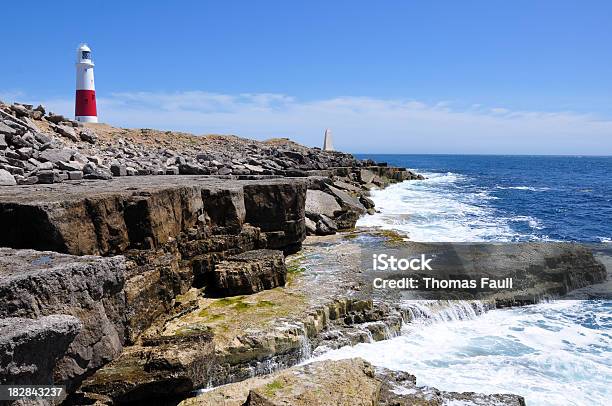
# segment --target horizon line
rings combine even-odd
[[[373,155],[404,156],[426,155],[435,156],[502,156],[525,157],[587,157],[612,158],[612,154],[607,155],[585,154],[535,154],[513,153],[400,153],[378,152],[380,153],[372,152],[367,153],[361,152],[347,152],[354,155]],[[342,152],[341,150],[336,152]]]

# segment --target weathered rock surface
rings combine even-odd
[[[369,406],[377,404],[381,382],[375,379],[374,370],[371,365],[358,358],[348,360],[316,362],[305,366],[295,367],[261,378],[254,378],[235,384],[231,384],[183,401],[180,406],[203,405],[218,405],[223,404],[228,406],[255,405],[293,405],[298,406],[349,405],[354,406],[358,405]]]
[[[0,185],[5,186],[7,186],[16,185],[17,183],[15,179],[12,175],[11,173],[4,169],[0,169]]]
[[[378,403],[379,406],[412,406],[417,405],[436,406],[459,405],[482,406],[525,406],[525,399],[521,396],[510,394],[484,394],[472,392],[462,392],[464,393],[442,391],[435,388],[424,386],[417,386],[417,382],[416,377],[408,373],[377,368],[376,371],[376,378],[382,382]]]
[[[345,191],[341,190],[330,185],[327,185],[328,189],[340,202],[343,208],[357,212],[359,214],[363,214],[366,210],[358,198],[350,194]]]
[[[57,365],[56,380],[71,385],[95,369],[117,357],[125,343],[134,343],[143,331],[164,314],[172,312],[174,299],[196,284],[229,294],[232,290],[252,292],[284,285],[286,273],[282,251],[258,250],[270,246],[291,251],[299,247],[305,235],[304,218],[305,184],[299,181],[278,179],[254,181],[226,181],[217,179],[190,177],[160,178],[145,187],[132,178],[121,178],[110,184],[103,182],[88,182],[87,186],[59,184],[46,187],[35,186],[25,195],[20,188],[5,188],[0,196],[0,217],[10,235],[3,233],[3,244],[21,247],[46,248],[80,255],[124,253],[127,258],[72,257],[51,252],[3,249],[0,309],[0,317],[16,316],[33,318],[52,313],[73,314],[83,322],[83,330]],[[208,285],[207,275],[226,258],[215,284]],[[28,272],[17,272],[22,268],[29,268]]]
[[[333,196],[320,190],[307,190],[305,209],[306,214],[322,214],[328,217],[333,218],[336,212],[340,212],[342,209]]]
[[[214,283],[208,287],[207,292],[223,297],[228,296],[234,296],[248,294],[252,294],[263,290],[285,285],[287,271],[285,265],[282,251],[272,250],[254,250],[230,257],[216,265],[213,275]]]
[[[296,252],[300,247],[305,235],[304,212],[306,185],[300,181],[271,181],[266,182],[262,181],[256,182],[249,182],[244,184],[244,201],[246,212],[246,221],[252,225],[259,227],[267,235],[267,248],[281,249],[288,253]]]
[[[260,228],[267,237],[269,248],[292,251],[298,248],[305,235],[304,216],[305,184],[297,180],[273,179],[250,181],[227,181],[213,178],[184,176],[186,177],[153,177],[145,184],[133,177],[120,177],[111,183],[95,182],[79,185],[20,186],[12,188],[3,188],[0,197],[0,221],[6,231],[0,235],[0,245],[18,248],[30,248],[68,253],[77,255],[122,253],[129,248],[147,249],[159,247],[194,229],[225,228],[230,227],[236,232],[245,221]],[[229,203],[224,207],[220,208],[217,202]]]
[[[69,346],[82,328],[82,324],[76,317],[64,315],[42,316],[38,319],[30,319],[15,317],[0,319],[0,384],[11,384],[15,385],[36,383],[41,385],[45,384],[49,385],[54,383],[53,374],[58,362],[65,354]]]
[[[361,268],[369,270],[363,274],[371,280],[375,277],[386,279],[412,278],[418,281],[419,289],[407,289],[401,294],[407,299],[462,300],[477,300],[494,301],[496,307],[514,306],[537,303],[541,298],[562,296],[573,290],[605,281],[607,276],[607,269],[595,256],[589,247],[574,243],[543,242],[523,243],[423,243],[407,241],[396,241],[393,246],[385,249],[385,254],[399,258],[413,258],[423,256],[431,259],[429,265],[431,269],[399,271],[372,271],[370,251],[377,252],[375,247],[363,247]],[[448,287],[444,289],[427,288],[423,278],[434,278],[438,280],[473,280],[477,282],[474,289]],[[499,288],[481,288],[481,278],[497,281],[512,280],[512,286],[503,286]],[[389,295],[394,289],[384,289]]]
[[[57,314],[71,315],[79,319],[82,324],[80,331],[71,342],[66,352],[62,354],[54,370],[54,382],[70,386],[78,382],[83,375],[101,366],[118,355],[122,349],[125,314],[126,307],[123,286],[125,278],[125,263],[122,257],[103,258],[95,257],[75,257],[49,252],[0,248],[0,318],[12,318],[16,317],[36,319]]]
[[[169,394],[187,393],[199,385],[218,385],[245,379],[254,374],[269,372],[270,365],[285,366],[293,365],[309,356],[311,348],[321,341],[327,346],[352,344],[388,337],[389,331],[397,331],[401,323],[400,313],[389,310],[384,311],[367,300],[337,296],[354,283],[353,272],[338,275],[333,271],[317,276],[316,283],[311,278],[317,273],[295,269],[295,265],[291,265],[287,285],[283,288],[265,290],[254,294],[216,299],[203,296],[201,290],[193,289],[177,298],[174,312],[153,325],[141,337],[141,343],[127,348],[120,357],[97,372],[81,388],[90,395],[92,391],[114,399],[149,399],[153,396],[162,396],[162,387]],[[171,354],[160,350],[150,343],[161,337],[167,338],[188,336],[195,338],[200,334],[211,337],[214,350],[205,346],[176,346]],[[167,376],[145,367],[143,360],[151,357],[160,360],[171,357],[184,360],[172,373],[173,382],[189,382],[169,390],[166,385]],[[337,328],[346,333],[327,334]],[[124,389],[126,379],[130,384]]]
[[[213,354],[214,347],[209,333],[204,330],[185,333],[169,337],[163,336],[145,342],[145,346],[129,348],[116,360],[112,362],[96,373],[94,377],[85,381],[80,389],[89,397],[93,394],[107,398],[110,404],[140,401],[147,398],[150,402],[154,399],[167,400],[177,396],[181,396],[205,385],[209,376],[209,371],[215,361]]]
[[[514,395],[486,395],[474,393],[461,393],[445,392],[432,388],[416,386],[416,380],[413,375],[396,373],[383,369],[375,369],[368,363],[358,358],[333,361],[320,361],[281,371],[265,377],[252,378],[242,382],[221,387],[181,402],[179,406],[211,406],[215,405],[236,406],[266,406],[270,405],[321,406],[336,405],[340,406],[413,405],[426,405],[439,406],[457,403],[478,405],[525,406],[524,398]],[[406,390],[400,392],[400,387]]]

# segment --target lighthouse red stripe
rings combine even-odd
[[[95,94],[95,90],[76,90],[75,112],[75,116],[97,116],[96,101]]]

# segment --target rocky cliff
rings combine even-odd
[[[162,349],[211,340],[206,330],[163,339],[149,333],[143,342],[143,333],[169,317],[187,311],[177,299],[193,288],[212,298],[254,293],[285,285],[287,278],[284,255],[298,251],[307,233],[329,233],[341,228],[352,228],[358,216],[368,210],[361,204],[369,188],[417,176],[405,170],[363,163],[343,153],[324,154],[280,139],[267,144],[230,137],[205,137],[171,134],[167,139],[179,152],[149,144],[147,136],[103,142],[108,127],[92,129],[30,106],[16,104],[2,109],[0,166],[15,179],[0,190],[0,246],[13,248],[2,251],[2,261],[0,317],[8,317],[3,332],[8,331],[18,317],[35,320],[47,317],[76,317],[77,324],[64,335],[73,339],[65,349],[58,339],[57,348],[35,361],[53,382],[64,384],[72,391],[95,371],[118,356],[144,352],[169,362]],[[152,362],[145,369],[158,371],[146,390],[138,379],[132,397],[141,398],[155,394],[184,393],[206,383],[193,373],[187,384],[179,379],[164,387],[169,372]],[[209,349],[200,351],[195,364],[178,368],[184,371],[198,371],[211,360]],[[327,203],[333,201],[335,210],[324,215],[311,207],[323,195]],[[145,171],[142,166],[163,164],[176,164],[179,170]],[[186,139],[199,145],[190,149],[180,144]],[[88,168],[113,177],[87,174]],[[14,379],[7,369],[3,381]],[[332,225],[331,231],[320,228],[323,223]],[[164,176],[140,177],[154,172]],[[36,342],[34,334],[25,336]],[[83,137],[71,137],[75,131]],[[140,170],[122,170],[123,166]],[[304,209],[308,201],[308,218]]]

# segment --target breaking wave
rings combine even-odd
[[[603,301],[559,301],[518,308],[485,312],[474,311],[463,303],[436,312],[427,307],[421,310],[427,317],[415,318],[412,323],[405,324],[401,335],[388,340],[342,348],[328,352],[312,360],[360,357],[377,366],[416,374],[418,386],[430,386],[449,391],[475,391],[485,393],[512,393],[524,396],[528,405],[606,405],[612,395],[609,384],[612,380],[612,338],[609,333],[612,323],[609,315],[611,303]]]
[[[499,199],[488,190],[474,185],[471,178],[455,173],[446,173],[424,173],[425,180],[405,182],[393,185],[385,189],[372,191],[372,197],[379,212],[371,216],[364,216],[358,221],[357,226],[391,229],[407,235],[412,241],[514,241],[548,239],[544,236],[517,231],[513,226],[522,225],[532,232],[542,228],[539,220],[532,216],[505,216],[497,211],[490,202]]]

